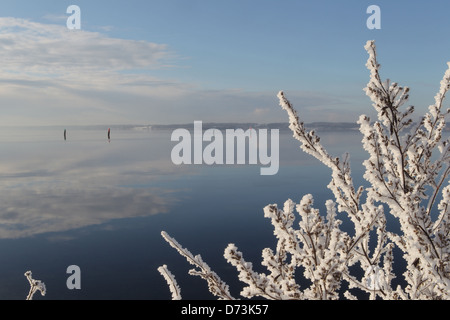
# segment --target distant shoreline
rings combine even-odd
[[[61,130],[68,129],[99,130],[107,130],[109,127],[112,130],[138,130],[159,131],[174,130],[179,128],[183,128],[189,130],[193,130],[195,124],[194,123],[174,124],[134,124],[90,125],[71,125],[67,126],[55,125],[29,126],[11,126],[11,128],[15,127],[22,128],[61,128]],[[280,123],[267,123],[263,124],[255,123],[237,123],[229,122],[223,123],[203,122],[202,125],[203,130],[214,128],[219,130],[234,129],[242,129],[246,130],[250,128],[256,129],[278,129],[282,132],[290,132],[289,124],[284,122]],[[357,132],[359,131],[359,126],[357,123],[349,122],[313,122],[304,124],[307,130],[313,130],[323,132],[342,132],[346,131]],[[443,132],[450,132],[450,128],[446,126]],[[10,126],[2,126],[2,128],[6,128]]]
[[[291,131],[289,128],[289,123],[269,123],[265,124],[251,123],[202,123],[203,130],[214,128],[221,130],[230,129],[236,129],[240,128],[246,130],[250,128],[257,129],[278,129],[282,132],[287,131]],[[349,122],[312,122],[310,123],[305,123],[306,130],[313,130],[323,132],[332,132],[355,131],[359,131],[359,126],[357,123]],[[188,124],[153,125],[150,125],[151,130],[174,130],[178,128],[182,128],[192,130],[194,126],[193,122]],[[445,132],[449,132],[450,128],[446,126],[444,130]]]
[[[234,129],[238,129],[240,128],[246,130],[250,128],[255,129],[278,129],[281,131],[290,131],[288,123],[268,123],[264,124],[254,123],[202,123],[203,130],[214,128],[219,130]],[[315,122],[304,125],[310,130],[331,131],[339,131],[358,130],[358,125],[354,123],[336,123]],[[151,128],[153,130],[173,130],[178,128],[182,128],[190,130],[194,128],[194,124],[192,123],[188,124],[183,124],[161,125],[152,125]]]

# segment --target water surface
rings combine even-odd
[[[196,165],[174,165],[169,155],[175,143],[170,141],[170,131],[122,128],[111,128],[111,140],[107,139],[107,127],[67,128],[67,141],[63,137],[64,128],[54,127],[37,128],[1,128],[0,133],[0,274],[0,299],[24,299],[29,289],[24,272],[31,269],[35,278],[44,281],[47,287],[47,296],[42,298],[37,294],[35,299],[170,299],[171,294],[157,267],[166,263],[181,285],[183,298],[200,299],[212,298],[203,279],[187,275],[190,265],[161,238],[160,231],[166,231],[194,254],[200,253],[204,259],[232,288],[232,294],[237,298],[242,287],[234,268],[226,263],[222,253],[229,242],[235,243],[248,261],[253,261],[256,269],[264,270],[260,265],[262,249],[275,244],[270,221],[263,216],[263,207],[276,202],[280,207],[288,197],[298,202],[304,194],[311,193],[315,198],[315,206],[322,210],[326,199],[333,198],[326,186],[330,182],[329,170],[301,151],[289,132],[280,134],[280,168],[277,175],[260,176],[260,165],[230,165],[218,166]],[[346,152],[351,152],[356,185],[363,184],[361,163],[364,157],[358,133],[325,133],[321,140],[332,155],[339,156]],[[69,275],[65,272],[69,265],[78,265],[81,269],[81,290],[69,290],[65,284]]]

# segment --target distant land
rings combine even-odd
[[[281,123],[269,123],[265,124],[251,123],[202,123],[203,130],[214,128],[220,130],[232,129],[236,129],[240,128],[246,130],[250,128],[255,129],[278,129],[281,131],[290,131],[288,123],[285,122]],[[313,123],[305,124],[306,128],[310,130],[325,131],[353,131],[358,130],[359,126],[355,123],[314,122]],[[173,130],[179,128],[184,128],[189,130],[193,130],[194,124],[192,123],[188,124],[159,125],[152,125],[149,127],[153,130]]]
[[[290,131],[288,123],[285,122],[281,123],[269,123],[265,124],[251,123],[202,123],[203,130],[214,128],[219,130],[234,129],[240,128],[246,130],[250,128],[257,129],[279,129],[281,132],[286,131]],[[331,132],[354,131],[359,131],[359,126],[357,123],[349,122],[314,122],[310,123],[305,123],[305,127],[309,130],[314,130],[318,132]],[[189,130],[193,130],[194,124],[190,123],[188,124],[157,125],[141,126],[143,128],[148,128],[152,130],[174,130],[178,128],[184,128]],[[444,131],[449,132],[450,128],[446,126]]]
[[[129,124],[93,125],[51,126],[52,127],[64,129],[77,128],[87,130],[107,130],[109,127],[112,130],[143,130],[148,131],[153,130],[157,130],[161,131],[168,130],[172,131],[179,128],[183,128],[189,130],[193,130],[195,124],[193,123],[175,124]],[[222,123],[202,122],[202,129],[205,130],[213,128],[223,131],[227,129],[241,129],[246,130],[250,128],[257,129],[278,129],[282,132],[290,132],[289,125],[287,122],[259,124],[260,123],[240,123],[226,122]],[[317,132],[330,132],[359,131],[359,126],[357,123],[349,122],[313,122],[304,124],[307,130],[314,130]],[[44,128],[49,126],[26,126],[37,128],[43,127]],[[447,125],[444,130],[446,132],[450,132],[450,129]]]

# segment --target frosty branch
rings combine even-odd
[[[45,296],[46,292],[46,288],[44,283],[40,280],[36,280],[32,278],[32,271],[28,271],[24,274],[25,276],[29,282],[30,286],[30,290],[26,298],[26,300],[32,300],[35,293],[38,291],[40,292],[42,296]]]
[[[194,269],[189,270],[189,274],[199,276],[207,281],[210,292],[224,300],[231,300],[235,299],[229,293],[228,285],[222,281],[216,273],[212,271],[208,265],[204,262],[200,255],[193,256],[189,251],[181,246],[176,240],[172,238],[166,233],[162,231],[162,235],[165,240],[183,256],[187,259],[188,262],[198,268],[198,270]],[[172,293],[172,297],[179,300],[181,297],[180,290],[173,276],[165,265],[158,269],[168,283]]]
[[[414,107],[400,108],[408,101],[409,89],[389,80],[382,81],[374,41],[368,41],[365,48],[369,55],[366,66],[370,72],[370,79],[365,91],[377,113],[377,118],[373,122],[367,115],[361,115],[358,121],[364,149],[368,152],[368,159],[363,162],[365,168],[364,179],[370,184],[366,187],[355,187],[352,180],[349,156],[333,157],[327,153],[314,131],[307,131],[294,108],[281,90],[278,95],[281,107],[287,112],[293,137],[299,141],[302,150],[314,157],[331,170],[331,180],[328,186],[335,199],[326,201],[326,214],[322,215],[313,206],[313,196],[309,194],[302,197],[298,204],[289,199],[280,210],[275,203],[264,207],[264,217],[271,219],[277,241],[275,252],[268,247],[262,251],[262,265],[267,268],[268,274],[255,272],[251,263],[244,260],[243,255],[234,244],[229,244],[224,253],[225,259],[237,269],[239,278],[246,285],[240,293],[244,298],[258,297],[270,299],[338,299],[343,297],[354,299],[355,289],[367,293],[371,299],[450,299],[450,211],[449,207],[450,193],[449,177],[450,140],[442,138],[449,109],[444,110],[445,97],[450,88],[450,62],[442,80],[433,105],[429,106],[428,111],[419,121],[413,121]],[[163,231],[163,237],[191,263],[197,266],[201,271],[191,270],[191,274],[199,275],[207,280],[211,292],[222,299],[232,299],[227,286],[203,261],[200,256],[194,256]],[[402,255],[395,255],[395,259],[403,258],[407,264],[403,274],[393,274],[394,247],[401,249]],[[355,228],[351,235],[340,228],[342,221],[337,218],[337,213],[348,216]],[[309,287],[302,288],[296,283],[295,274],[300,266],[303,271],[303,276],[310,281]],[[389,231],[385,219],[390,215],[399,222],[400,232]],[[174,298],[180,298],[178,287],[173,276],[166,276]],[[392,279],[403,277],[404,284],[393,288]],[[364,276],[358,277],[351,274],[357,267],[363,268]],[[293,227],[296,215],[300,218],[297,229]],[[342,282],[348,283],[348,289],[341,290]]]

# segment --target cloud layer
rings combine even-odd
[[[3,118],[6,123],[17,122],[28,123],[34,121],[53,123],[58,120],[78,124],[101,121],[101,114],[106,121],[126,122],[140,115],[127,115],[124,108],[129,107],[134,98],[147,97],[156,93],[164,94],[164,88],[173,88],[175,83],[152,76],[152,70],[167,68],[174,58],[174,54],[170,52],[167,45],[141,41],[113,38],[94,32],[79,30],[70,30],[62,25],[43,24],[15,18],[0,18],[0,55],[2,59],[0,66],[0,101],[3,107]]]
[[[70,30],[61,25],[42,24],[15,18],[0,18],[0,52],[3,58],[3,62],[1,68],[2,72],[9,72],[13,73],[19,70],[25,74],[45,76],[63,76],[68,74],[79,75],[92,72],[106,72],[136,69],[151,69],[163,66],[165,60],[171,56],[166,45],[140,41],[113,38],[107,37],[99,33],[80,30]]]
[[[285,115],[278,107],[277,92],[284,88],[274,88],[273,92],[251,92],[238,88],[206,89],[193,80],[186,65],[189,61],[172,52],[168,45],[143,41],[115,38],[96,32],[67,29],[64,24],[44,24],[16,18],[0,18],[0,55],[2,59],[0,66],[0,103],[2,114],[0,125],[73,125],[137,123],[142,124],[188,123],[197,120],[212,122],[276,122],[285,121]],[[332,121],[350,120],[343,109],[349,102],[342,98],[320,95],[316,93],[289,92],[289,96],[297,105],[307,122],[320,119],[317,110],[328,111]],[[190,80],[180,81],[181,78]]]

